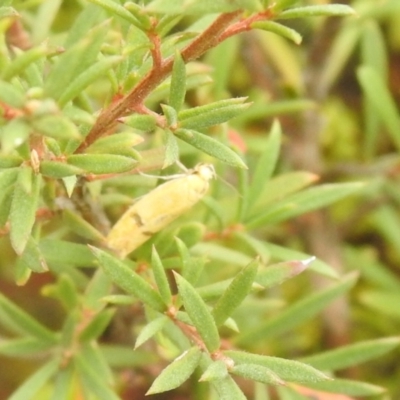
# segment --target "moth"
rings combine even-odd
[[[186,173],[168,181],[154,189],[142,197],[125,212],[112,228],[106,238],[106,245],[115,252],[123,259],[130,253],[152,237],[153,235],[161,230],[190,209],[205,196],[209,188],[209,183],[211,179],[215,178],[215,171],[213,165],[209,164],[199,164]]]

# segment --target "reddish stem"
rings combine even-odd
[[[142,109],[144,100],[151,92],[155,88],[165,79],[170,75],[173,67],[174,57],[172,56],[164,60],[162,59],[160,49],[160,38],[154,34],[150,34],[149,36],[154,45],[151,51],[153,59],[153,67],[131,91],[128,95],[113,103],[106,109],[103,110],[89,133],[76,152],[80,153],[84,152],[87,147],[102,136],[113,131],[119,119],[129,112]],[[198,58],[207,51],[220,43],[227,38],[235,34],[251,29],[251,24],[256,21],[269,19],[272,14],[270,10],[259,13],[238,22],[229,27],[229,25],[242,13],[241,9],[233,12],[220,15],[208,28],[182,50],[181,55],[186,64]]]

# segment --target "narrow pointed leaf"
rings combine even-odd
[[[212,386],[218,394],[218,400],[247,400],[247,398],[231,376],[227,376],[226,378],[219,380],[211,381]]]
[[[98,339],[101,334],[102,334],[109,324],[115,313],[115,309],[108,309],[102,311],[94,317],[81,333],[80,332],[79,339],[83,342],[87,342]]]
[[[197,347],[193,347],[181,355],[177,358],[160,373],[151,386],[146,395],[160,393],[177,388],[187,380],[192,374],[199,363],[201,358],[201,350]]]
[[[184,101],[186,90],[186,75],[185,64],[179,52],[176,51],[175,55],[170,87],[169,104],[172,107],[178,112],[181,108]]]
[[[349,6],[345,5],[337,4],[328,4],[326,5],[320,5],[292,8],[284,11],[279,14],[279,19],[300,18],[308,17],[325,16],[348,16],[355,15],[354,9]]]
[[[179,127],[183,129],[195,129],[193,130],[203,129],[208,127],[226,122],[240,114],[250,106],[250,103],[243,103],[247,98],[236,98],[232,99],[224,100],[202,106],[192,108],[188,110],[184,110],[179,113]]]
[[[171,131],[167,130],[166,130],[164,135],[165,139],[165,152],[164,161],[162,167],[162,169],[174,164],[179,160],[179,148],[177,140],[175,136]]]
[[[4,296],[0,294],[0,320],[13,331],[21,335],[32,336],[46,343],[55,343],[56,337],[54,333],[38,322],[32,317]]]
[[[39,356],[40,354],[50,350],[54,345],[53,343],[44,342],[40,339],[29,337],[25,337],[23,338],[5,340],[0,341],[0,354],[10,357],[27,358],[34,356]]]
[[[296,44],[300,44],[302,41],[302,37],[297,31],[286,26],[272,21],[258,21],[251,25],[252,28],[259,29],[275,33],[292,41]]]
[[[275,373],[268,368],[264,366],[256,364],[239,364],[230,369],[230,373],[240,376],[244,378],[263,383],[267,384],[278,385],[283,385],[285,382]]]
[[[36,240],[31,237],[29,237],[27,244],[22,254],[18,259],[17,264],[21,267],[27,268],[34,272],[40,273],[43,272],[48,271],[48,267],[45,259],[40,249]]]
[[[89,267],[95,265],[95,258],[86,245],[55,239],[46,238],[41,240],[39,244],[41,250],[47,262],[58,263],[81,267]]]
[[[285,381],[303,383],[324,381],[330,379],[328,376],[308,365],[297,361],[249,353],[234,350],[224,351],[224,354],[232,359],[236,365],[247,364],[254,364],[266,367],[275,373],[281,379]]]
[[[67,164],[64,162],[44,160],[40,164],[40,172],[45,176],[58,179],[74,175],[79,175],[84,173],[84,170],[75,166]]]
[[[67,49],[64,53],[59,56],[51,70],[46,80],[45,89],[46,93],[53,98],[58,99],[63,94],[70,83],[74,81],[75,77],[90,67],[95,62],[108,30],[108,23],[100,23],[82,37],[80,41]],[[113,4],[118,4],[112,1]],[[128,14],[130,13],[125,10]]]
[[[151,321],[147,324],[145,326],[141,331],[138,336],[135,343],[135,347],[133,348],[137,349],[140,346],[159,332],[160,332],[169,320],[167,316],[161,316]]]
[[[276,204],[272,205],[262,212],[256,212],[246,225],[250,230],[267,224],[274,224],[320,208],[325,207],[342,199],[360,190],[365,184],[357,182],[351,183],[326,184],[307,189],[303,191],[290,196]]]
[[[185,307],[185,309],[195,327],[207,348],[211,352],[216,351],[220,345],[219,333],[215,322],[207,306],[202,299],[193,286],[181,276],[175,273],[175,277],[177,282],[179,294]]]
[[[242,269],[239,273],[233,280],[215,305],[212,312],[215,322],[219,326],[223,324],[233,312],[243,301],[251,290],[256,275],[259,262],[258,260],[254,260],[249,265]]]
[[[105,273],[110,277],[113,282],[128,293],[133,295],[139,299],[145,304],[154,309],[160,312],[165,311],[166,306],[158,293],[143,278],[121,261],[109,254],[101,250],[91,247],[92,252],[98,260]]]
[[[112,57],[105,58],[92,65],[87,69],[81,72],[79,75],[74,77],[74,78],[65,89],[60,96],[59,100],[59,104],[61,108],[63,107],[70,101],[81,94],[89,85],[97,81],[104,75],[113,67],[119,64],[124,58],[120,56],[110,56]]]
[[[47,54],[48,50],[46,45],[43,44],[32,48],[17,55],[12,61],[4,70],[2,75],[3,75],[4,80],[10,80],[11,78],[20,74],[31,64],[37,60],[44,57]]]
[[[102,174],[119,173],[126,172],[134,168],[138,163],[138,161],[129,157],[119,155],[109,154],[76,154],[68,157],[67,160],[68,164],[72,165],[81,169],[88,173],[98,174]]]
[[[248,195],[248,207],[252,207],[255,203],[262,192],[265,185],[271,177],[276,166],[279,154],[281,142],[281,129],[279,123],[275,122],[267,139],[265,148],[258,160],[250,185]]]
[[[58,139],[81,139],[80,133],[76,125],[69,119],[64,116],[60,115],[46,115],[36,119],[31,123],[34,129],[46,136],[51,138]]]
[[[166,272],[161,260],[155,247],[153,246],[152,250],[152,254],[151,263],[154,276],[160,295],[166,305],[170,305],[172,300],[172,296],[171,291]]]
[[[315,259],[315,256],[310,258],[302,261],[296,261],[298,260],[284,262],[268,266],[258,273],[255,282],[261,285],[265,288],[267,288],[278,285],[287,280],[303,272]]]
[[[348,368],[378,357],[393,350],[400,345],[400,337],[390,337],[381,339],[371,340],[355,343],[332,350],[317,354],[313,356],[304,357],[299,361],[307,363],[319,369],[333,371],[340,369]]]
[[[247,168],[245,164],[238,154],[231,149],[226,145],[213,138],[212,137],[196,131],[187,129],[179,129],[175,131],[175,135],[182,140],[205,153],[210,155],[227,164],[235,167],[242,168]]]
[[[10,215],[10,237],[12,245],[17,254],[21,254],[24,250],[30,236],[33,225],[34,225],[36,212],[39,197],[41,182],[41,176],[36,174],[29,168],[22,168],[19,173],[17,182],[14,189],[11,206]]]
[[[358,69],[357,74],[360,84],[366,96],[374,107],[375,111],[379,115],[382,122],[386,127],[397,149],[400,149],[400,133],[398,128],[400,124],[400,115],[395,102],[386,84],[383,79],[372,67],[367,66],[363,66]]]
[[[100,231],[99,231],[82,217],[75,212],[71,211],[72,210],[65,209],[63,213],[64,222],[67,227],[80,236],[85,238],[91,240],[102,243],[105,239],[105,238]]]
[[[190,283],[195,286],[204,268],[204,260],[194,257],[190,254],[189,250],[184,242],[180,238],[175,238],[176,243],[178,250],[182,267],[181,275]]]
[[[92,393],[95,398],[99,400],[120,400],[120,397],[116,395],[114,391],[110,389],[110,388],[106,381],[96,373],[96,371],[91,364],[89,364],[87,360],[86,361],[80,352],[74,359],[77,372],[79,373],[80,380],[85,388],[89,393]]]
[[[22,384],[7,400],[27,400],[34,399],[38,393],[50,380],[56,373],[59,367],[60,360],[57,358],[55,358],[50,361],[46,363],[41,367]]]
[[[135,26],[140,28],[142,25],[140,21],[130,12],[125,8],[116,2],[112,0],[89,0],[90,2],[98,5],[108,11],[112,14],[116,16],[118,16],[122,18]]]
[[[199,380],[201,382],[209,381],[213,381],[215,380],[219,381],[227,377],[228,375],[228,370],[226,362],[222,360],[218,360],[211,363],[206,370],[201,376]]]
[[[357,279],[357,274],[348,274],[342,281],[323,290],[309,295],[287,308],[278,315],[259,325],[255,330],[249,331],[244,335],[238,338],[238,343],[247,344],[255,343],[260,340],[265,340],[266,338],[275,336],[294,328],[299,325],[305,323],[319,312],[334,299],[346,292],[354,285]]]
[[[335,379],[335,380],[310,384],[306,385],[308,386],[322,391],[351,396],[378,396],[384,394],[386,391],[386,389],[382,387],[368,383],[351,380],[339,379]]]

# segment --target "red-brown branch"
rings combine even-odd
[[[113,131],[120,118],[133,110],[140,110],[145,99],[171,72],[173,67],[174,57],[172,56],[162,61],[159,51],[158,37],[151,36],[154,46],[152,51],[153,61],[153,67],[131,91],[129,94],[112,104],[101,112],[95,124],[76,152],[80,153],[84,152],[87,147],[102,136]],[[272,16],[269,10],[256,14],[233,25],[232,22],[242,13],[241,9],[233,12],[220,15],[208,28],[182,50],[181,55],[186,64],[191,61],[197,59],[210,49],[214,47],[232,35],[245,31],[251,28],[251,24],[256,21],[269,19]]]

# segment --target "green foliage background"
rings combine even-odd
[[[215,0],[211,1],[158,0],[126,3],[116,0],[0,0],[0,334],[0,399],[142,399],[147,392],[150,398],[296,400],[312,395],[321,400],[358,398],[399,399],[400,242],[399,179],[400,116],[398,111],[400,31],[400,4],[398,0],[359,0],[337,5],[324,1]],[[146,196],[160,181],[137,172],[165,175],[178,174],[177,160],[190,168],[201,162],[215,165],[217,176],[203,200],[122,260],[107,245],[107,233],[136,197]]]

